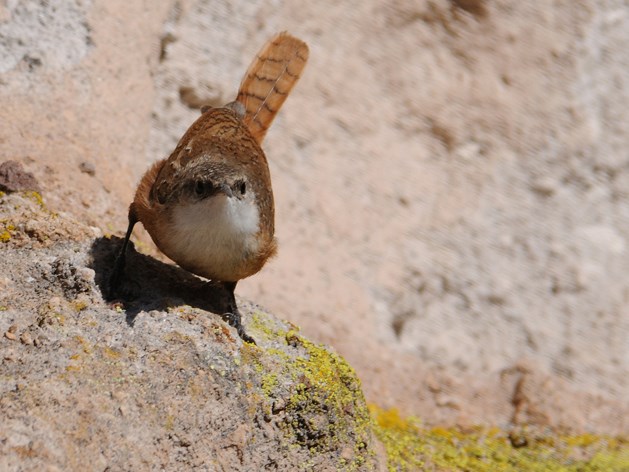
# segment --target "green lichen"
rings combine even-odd
[[[474,428],[465,431],[455,428],[424,428],[417,419],[401,417],[396,409],[384,410],[374,406],[370,406],[377,436],[384,445],[387,451],[389,471],[481,471],[514,472],[518,471],[605,472],[629,470],[629,443],[627,439],[592,435],[564,436],[549,432],[534,434],[525,431],[519,435],[524,440],[514,447],[510,434],[495,428]]]
[[[282,337],[280,330],[266,322],[263,314],[259,311],[255,311],[251,317],[251,321],[250,325],[252,330],[256,332],[256,336],[261,340],[268,341],[275,340]]]
[[[629,443],[627,439],[590,435],[573,436],[522,429],[518,431],[504,431],[497,428],[480,427],[467,429],[428,427],[415,418],[403,418],[395,409],[384,410],[374,406],[366,408],[360,384],[353,369],[339,356],[299,335],[297,328],[289,329],[271,321],[259,312],[252,316],[249,329],[259,342],[258,346],[243,344],[240,350],[241,367],[249,366],[253,376],[246,389],[261,402],[266,421],[274,421],[285,434],[287,448],[299,447],[309,452],[313,462],[318,455],[327,454],[337,458],[337,470],[373,470],[375,461],[372,451],[372,432],[382,442],[387,454],[388,471],[495,471],[500,472],[533,471],[582,472],[629,471]],[[310,466],[304,461],[304,471]]]
[[[369,469],[374,460],[368,447],[371,440],[371,421],[362,392],[361,384],[354,371],[344,359],[321,346],[315,344],[300,336],[296,327],[287,330],[267,322],[260,313],[254,313],[250,328],[258,342],[264,340],[275,347],[263,348],[245,345],[241,349],[242,364],[250,365],[259,377],[259,390],[270,416],[274,415],[289,444],[295,444],[307,451],[314,457],[321,454],[328,454],[338,458],[338,470],[348,471]]]
[[[333,442],[337,440],[356,419],[360,423],[368,422],[368,412],[363,404],[356,400],[362,398],[361,385],[353,369],[340,357],[302,338],[298,339],[308,355],[296,358],[291,366],[293,378],[299,381],[292,387],[292,395],[288,398],[287,411],[291,417],[289,426],[297,436],[298,443],[318,451],[329,449]],[[294,332],[290,332],[286,340],[298,337]]]
[[[262,390],[266,397],[270,397],[273,393],[278,387],[278,379],[277,374],[272,373],[265,375],[262,379],[261,386]]]

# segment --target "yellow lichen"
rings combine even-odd
[[[39,193],[35,191],[28,191],[24,192],[24,195],[32,200],[39,205],[42,209],[45,208],[44,200],[43,199],[40,193]]]
[[[268,341],[273,346],[262,350],[258,347],[241,347],[241,358],[244,365],[251,365],[260,378],[259,382],[261,395],[266,404],[264,411],[272,411],[279,415],[279,423],[288,440],[288,444],[296,444],[313,455],[329,452],[339,455],[338,470],[353,471],[373,463],[373,457],[368,450],[371,434],[371,424],[359,381],[354,371],[342,358],[323,347],[315,344],[300,336],[296,327],[286,330],[268,322],[262,314],[254,313],[250,327],[256,339]]]
[[[375,430],[378,438],[385,446],[387,453],[389,471],[402,471],[421,470],[424,465],[421,452],[420,429],[417,420],[411,419],[403,419],[396,409],[383,410],[373,405],[369,405],[369,409],[375,421]]]
[[[167,414],[166,417],[164,424],[164,428],[169,431],[173,429],[175,422],[175,416],[171,414]]]
[[[192,343],[191,337],[182,333],[178,331],[170,331],[163,336],[163,339],[165,342],[172,343],[172,342],[184,344]]]
[[[118,359],[121,357],[121,353],[118,351],[107,346],[102,347],[102,353],[104,357],[111,359]]]
[[[262,379],[261,385],[263,393],[268,397],[277,389],[278,385],[278,381],[277,374],[272,373],[265,375]]]
[[[396,409],[386,410],[373,406],[366,410],[359,382],[352,368],[340,357],[300,336],[296,329],[285,330],[270,322],[261,314],[254,314],[251,326],[254,337],[272,346],[264,349],[244,343],[239,355],[243,366],[251,366],[259,388],[252,396],[259,394],[268,415],[277,415],[280,426],[288,439],[287,444],[298,445],[314,455],[332,451],[339,456],[337,470],[370,470],[374,458],[367,451],[373,431],[387,450],[388,471],[497,471],[514,472],[524,470],[530,471],[595,472],[629,470],[629,452],[626,439],[590,435],[570,436],[522,431],[523,443],[514,445],[513,434],[495,427],[458,428],[426,427],[416,418],[404,418]],[[349,454],[343,447],[352,444]]]
[[[93,349],[92,348],[88,341],[86,340],[81,336],[75,336],[74,339],[81,347],[84,353],[89,354],[91,354]]]
[[[496,428],[474,428],[465,431],[455,428],[423,428],[417,419],[403,419],[395,409],[384,410],[372,405],[370,409],[374,422],[376,434],[387,450],[389,471],[442,470],[479,472],[484,471],[512,472],[521,471],[541,471],[584,472],[629,470],[629,452],[627,439],[590,435],[570,436],[548,433],[541,434],[523,433],[527,440],[522,447],[514,447],[509,439],[509,434]]]
[[[3,219],[5,220],[0,220],[0,242],[5,243],[11,239],[16,228],[14,224],[9,220]]]
[[[256,336],[263,340],[272,340],[276,339],[281,336],[278,330],[272,327],[264,321],[264,315],[260,312],[257,311],[252,314],[250,324],[253,331],[256,331]]]
[[[75,300],[71,304],[75,311],[79,312],[82,311],[88,307],[88,303],[84,300]]]

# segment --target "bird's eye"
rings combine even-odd
[[[243,180],[239,185],[239,190],[242,195],[244,195],[246,192],[246,184]]]
[[[207,196],[211,194],[213,189],[213,185],[211,181],[198,180],[194,182],[194,190],[195,194],[199,197],[203,197]]]

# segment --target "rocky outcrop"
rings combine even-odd
[[[525,2],[514,0],[408,0],[345,2],[158,0],[147,2],[123,0],[0,0],[0,161],[15,160],[36,177],[50,209],[119,236],[126,226],[126,211],[138,179],[153,161],[168,155],[204,104],[221,105],[233,99],[245,68],[264,40],[284,29],[308,42],[312,54],[302,78],[264,140],[275,192],[279,254],[256,276],[239,283],[238,292],[299,325],[309,337],[333,346],[358,371],[367,399],[385,408],[395,407],[432,425],[530,424],[612,434],[629,432],[628,279],[629,189],[628,118],[629,11],[622,1]],[[24,233],[0,225],[0,240],[29,238],[51,246],[84,226],[68,225],[57,235],[45,232],[45,223],[23,217]],[[154,256],[149,238],[136,228],[137,247]],[[55,271],[72,271],[61,263]]]
[[[244,344],[219,315],[223,298],[218,288],[181,270],[131,250],[127,282],[121,299],[105,301],[101,294],[120,241],[116,238],[97,236],[99,232],[59,214],[51,213],[36,192],[0,196],[0,356],[0,470],[374,470],[378,462],[373,444],[371,422],[359,382],[353,369],[337,354],[308,340],[292,325],[280,321],[257,306],[241,302],[247,328],[258,344]]]

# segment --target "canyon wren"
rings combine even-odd
[[[308,58],[308,45],[283,31],[270,39],[258,53],[245,73],[235,100],[221,108],[203,107],[201,115],[185,133],[170,156],[154,164],[144,175],[139,184],[128,214],[128,227],[122,247],[117,257],[109,284],[110,293],[115,294],[123,275],[127,245],[135,224],[141,222],[159,249],[182,268],[201,277],[222,283],[228,294],[228,312],[223,315],[245,342],[255,342],[244,330],[234,293],[237,282],[258,272],[276,251],[277,245],[274,235],[274,203],[269,169],[261,143],[276,114],[299,78]]]

